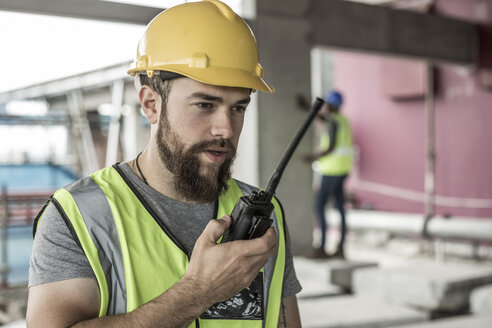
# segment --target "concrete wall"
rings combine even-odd
[[[418,200],[403,200],[396,192],[391,196],[379,194],[376,189],[360,188],[361,181],[401,188],[412,196],[423,195],[424,187],[425,143],[425,103],[423,97],[396,101],[383,93],[382,89],[384,78],[401,72],[383,70],[385,58],[373,55],[339,52],[334,53],[335,85],[347,96],[343,110],[351,119],[356,143],[360,148],[360,157],[351,181],[351,188],[360,204],[382,210],[424,213],[424,203]],[[492,92],[480,84],[481,69],[469,70],[456,66],[440,66],[435,70],[436,76],[436,195],[459,199],[444,199],[459,206],[437,206],[436,210],[438,214],[484,217],[492,218],[492,171],[490,165],[492,158],[489,142],[492,138],[492,131],[489,126],[492,121]],[[438,0],[435,6],[437,13],[480,23],[485,26],[492,26],[492,2],[482,0]],[[492,44],[492,37],[482,38],[481,44]],[[463,206],[464,198],[470,204],[477,208]],[[409,196],[402,191],[403,196]]]
[[[309,23],[303,14],[306,8],[307,1],[290,0],[281,2],[274,0],[257,1],[257,17],[255,27],[255,33],[258,41],[260,52],[260,60],[265,70],[265,80],[276,88],[276,92],[272,94],[258,93],[258,133],[259,155],[259,178],[260,186],[266,187],[270,177],[295,132],[306,116],[306,113],[298,109],[296,103],[296,95],[300,93],[310,99],[310,46],[307,41]],[[290,233],[294,252],[300,253],[305,251],[311,247],[313,222],[312,205],[313,200],[311,184],[312,178],[311,168],[300,160],[300,154],[310,152],[312,148],[312,128],[302,141],[284,173],[283,177],[277,190],[277,195],[283,204]]]

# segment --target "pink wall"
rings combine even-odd
[[[397,101],[384,94],[382,80],[389,74],[399,74],[383,70],[384,59],[378,56],[337,51],[334,56],[335,76],[335,86],[344,93],[346,101],[342,109],[351,120],[355,142],[360,148],[360,156],[356,169],[349,182],[349,189],[354,192],[360,205],[365,203],[375,209],[406,212],[423,213],[425,205],[421,201],[407,200],[363,189],[360,180],[422,193],[424,189],[425,155],[425,105],[423,97]],[[477,71],[471,72],[452,66],[438,66],[436,73],[436,146],[437,150],[436,169],[436,195],[465,199],[484,199],[492,204],[492,90],[487,90],[480,85]],[[474,15],[484,15],[476,8],[485,1],[478,0],[443,0],[436,2],[436,9],[450,15],[456,11],[463,18],[472,19]],[[492,218],[492,208],[477,208],[438,206],[435,212],[442,214]],[[492,24],[492,16],[487,18]],[[483,41],[492,42],[492,38]]]

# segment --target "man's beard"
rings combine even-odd
[[[173,174],[174,188],[181,196],[188,200],[196,202],[210,202],[214,201],[224,192],[228,189],[227,181],[231,178],[231,166],[235,158],[236,150],[230,139],[217,139],[204,141],[191,145],[187,150],[181,141],[179,136],[174,132],[167,121],[166,108],[165,104],[163,104],[156,136],[159,155],[161,160],[167,169]],[[212,147],[214,148],[219,147],[226,152],[226,160],[221,164],[210,163],[204,164],[201,163],[198,155],[205,150]],[[206,168],[204,176],[200,174],[201,167]]]

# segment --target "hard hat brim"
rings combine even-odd
[[[177,73],[203,83],[212,85],[232,87],[240,87],[263,91],[268,93],[272,93],[276,90],[272,86],[266,83],[261,77],[252,75],[250,72],[237,69],[218,67],[207,67],[207,69],[199,68],[191,68],[187,65],[166,65],[161,67],[153,67],[148,71],[162,70]],[[127,71],[129,74],[134,75],[139,72],[147,72],[146,68],[133,68]]]

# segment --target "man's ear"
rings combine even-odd
[[[155,124],[158,120],[160,109],[160,103],[161,99],[158,93],[154,90],[148,85],[145,85],[140,88],[139,94],[139,98],[142,109],[150,124]]]

